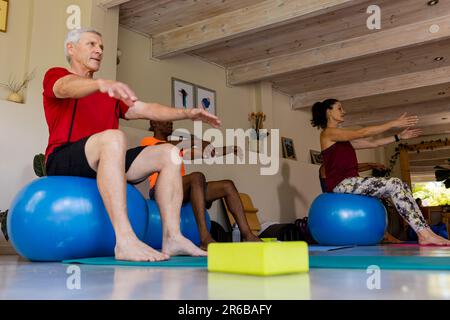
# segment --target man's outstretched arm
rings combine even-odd
[[[111,97],[122,101],[129,106],[132,106],[137,99],[135,93],[125,84],[120,82],[109,80],[87,78],[72,74],[63,77],[56,81],[53,87],[53,92],[57,98],[68,98],[79,99],[98,91],[106,93]]]
[[[220,126],[221,122],[218,117],[213,115],[202,109],[197,108],[191,109],[179,109],[166,106],[156,103],[148,103],[137,101],[129,109],[125,116],[127,120],[139,119],[143,119],[161,121],[173,121],[187,119],[206,122],[216,128]]]

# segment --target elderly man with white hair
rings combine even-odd
[[[125,84],[117,81],[93,78],[94,73],[99,70],[103,55],[103,45],[101,33],[91,29],[70,30],[65,42],[65,53],[71,68],[52,68],[47,71],[43,83],[43,101],[46,119],[49,129],[49,140],[46,152],[47,175],[78,176],[96,178],[99,190],[113,226],[116,237],[115,256],[118,260],[141,261],[156,261],[165,260],[174,255],[204,256],[206,252],[197,247],[179,232],[180,210],[183,196],[181,178],[179,174],[181,159],[173,159],[173,155],[177,153],[170,144],[148,147],[139,147],[127,150],[126,135],[118,129],[120,118],[129,120],[140,119],[167,121],[186,119],[205,121],[217,128],[221,120],[201,109],[177,109],[154,103],[146,103],[139,100],[134,92]],[[156,200],[160,209],[163,226],[163,243],[161,252],[155,250],[139,240],[133,231],[128,218],[126,198],[126,182],[134,184],[143,181],[154,172],[159,172],[158,187],[156,191]]]

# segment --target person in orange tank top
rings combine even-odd
[[[182,175],[183,191],[183,202],[190,201],[195,215],[200,235],[201,243],[200,248],[206,250],[209,243],[214,242],[214,240],[207,229],[205,216],[204,215],[205,209],[209,209],[214,201],[219,199],[224,198],[227,205],[236,221],[241,233],[241,237],[242,241],[261,241],[257,236],[252,233],[244,212],[243,206],[239,196],[239,193],[234,184],[231,180],[209,181],[208,183],[203,173],[197,172],[186,174],[184,166],[182,163],[180,173]],[[174,145],[180,145],[180,141],[169,141],[169,137],[173,131],[173,122],[160,122],[151,120],[150,123],[150,131],[154,132],[154,137],[146,137],[141,140],[141,146],[157,145],[166,143],[170,143]],[[213,156],[218,156],[230,153],[239,154],[239,149],[236,147],[225,147],[215,150],[209,142],[201,141],[202,150],[193,150],[192,147],[196,145],[193,137],[186,150],[180,150],[181,156],[191,156],[191,158],[201,156],[205,153],[209,153]],[[158,186],[157,181],[159,174],[155,173],[149,177],[150,186],[149,197],[154,198],[155,194],[155,190]]]

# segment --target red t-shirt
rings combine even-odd
[[[346,178],[357,177],[359,176],[358,169],[358,164],[355,150],[349,141],[337,142],[326,149],[322,151],[323,161],[326,174],[326,186],[328,192],[332,192],[335,187]]]
[[[81,139],[109,129],[117,129],[119,125],[119,118],[123,118],[128,109],[127,105],[98,91],[88,96],[78,99],[77,107],[71,135],[70,142],[75,142]],[[55,148],[68,142],[70,128],[74,111],[75,99],[70,98],[62,99],[56,98],[53,89],[55,82],[61,78],[71,74],[66,68],[51,68],[46,73],[43,82],[43,101],[46,120],[49,130],[49,139],[45,154],[46,158],[53,152]]]

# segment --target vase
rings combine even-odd
[[[19,93],[13,92],[8,96],[7,100],[13,102],[19,103],[23,103],[23,98]]]

